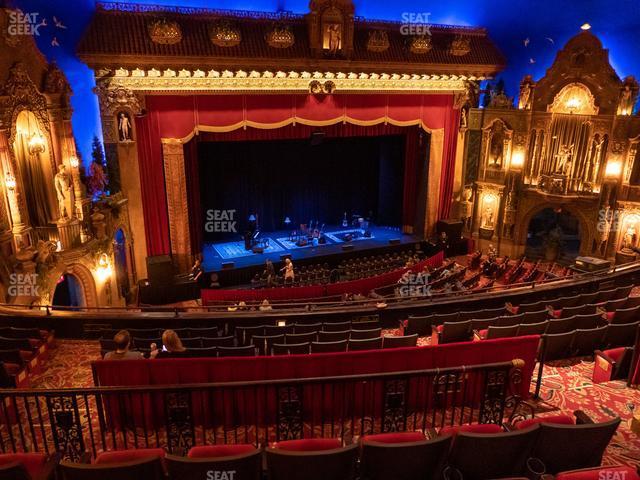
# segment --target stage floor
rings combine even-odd
[[[315,246],[311,244],[301,247],[289,240],[290,231],[263,232],[259,238],[269,238],[269,247],[261,254],[255,254],[244,249],[244,240],[240,239],[231,242],[205,243],[203,247],[203,267],[207,272],[220,271],[223,263],[233,262],[235,268],[243,268],[259,265],[263,265],[267,258],[279,263],[281,255],[289,254],[293,260],[307,259],[342,253],[343,245],[353,245],[352,251],[360,251],[387,246],[390,239],[398,239],[401,244],[409,244],[418,242],[422,239],[415,235],[404,235],[399,228],[379,226],[371,228],[371,237],[360,236],[347,242],[345,238],[345,234],[359,230],[355,228],[346,228],[339,226],[325,228],[326,243]]]

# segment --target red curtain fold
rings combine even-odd
[[[378,135],[399,128],[388,124],[399,123],[399,126],[422,125],[431,130],[445,128],[444,161],[438,212],[441,219],[449,215],[453,182],[458,114],[453,108],[453,96],[449,94],[437,95],[360,95],[336,95],[326,96],[296,95],[261,95],[182,96],[172,95],[147,97],[146,105],[148,114],[136,120],[139,147],[138,148],[148,256],[170,253],[170,245],[161,142],[163,138],[188,138],[198,127],[203,135],[224,136],[225,141],[233,139],[284,138],[285,133],[303,136],[318,127],[331,131],[341,125],[345,131],[353,130],[368,135]],[[407,199],[404,204],[408,207],[407,220],[411,212],[410,203]],[[358,121],[373,124],[357,126]],[[259,129],[245,128],[252,123]],[[220,130],[215,132],[207,132],[208,128]],[[304,122],[313,124],[305,127]]]
[[[457,140],[460,118],[460,109],[453,109],[453,98],[450,97],[451,108],[446,109],[445,136],[444,140],[442,166],[440,185],[440,193],[438,207],[438,220],[449,218],[453,199],[453,188],[455,172],[455,166],[457,146]]]
[[[184,145],[185,173],[187,188],[187,202],[188,206],[191,250],[194,254],[200,252],[203,244],[203,215],[200,198],[200,182],[199,167],[198,144],[198,137],[196,137]]]
[[[142,201],[145,226],[147,253],[148,256],[167,254],[170,250],[169,227],[162,150],[158,125],[158,112],[151,112],[145,116],[136,118],[136,127],[138,147],[138,160],[140,172]]]
[[[413,226],[415,221],[417,202],[418,182],[417,173],[419,153],[419,132],[417,128],[407,129],[407,133],[405,137],[405,152],[403,200],[402,226]]]

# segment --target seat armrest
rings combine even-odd
[[[506,302],[505,304],[505,308],[509,313],[514,314],[516,313],[516,309],[515,308],[511,302]]]
[[[576,424],[591,424],[595,423],[584,411],[580,410],[577,410],[573,412],[576,419]]]
[[[616,365],[616,361],[609,356],[604,352],[600,350],[595,350],[594,353],[594,357],[599,357],[608,363],[612,365]]]
[[[473,332],[473,340],[476,341],[480,341],[485,339],[483,338],[478,330],[474,329]]]

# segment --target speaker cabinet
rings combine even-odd
[[[165,285],[172,285],[174,278],[174,270],[171,256],[167,255],[159,255],[147,257],[147,268],[149,283],[154,286]]]
[[[439,220],[436,225],[436,230],[438,234],[445,232],[448,238],[452,240],[456,240],[462,238],[462,229],[463,225],[461,220],[447,220]]]

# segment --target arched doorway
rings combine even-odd
[[[120,296],[126,299],[128,296],[130,289],[129,273],[127,249],[125,233],[121,227],[114,233],[114,254],[116,278]]]
[[[529,222],[527,232],[525,254],[528,258],[555,261],[562,263],[571,263],[579,255],[581,240],[581,231],[579,219],[567,210],[559,207],[555,208],[547,207],[536,213]]]
[[[58,280],[54,292],[52,305],[60,307],[85,307],[86,303],[83,289],[81,281],[74,274],[68,273],[63,273]]]

